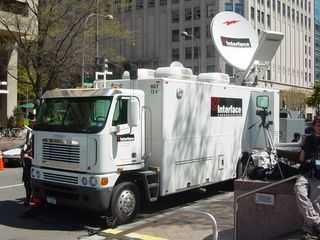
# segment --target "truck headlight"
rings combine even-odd
[[[90,182],[91,186],[96,186],[97,184],[97,179],[94,177],[90,177]]]
[[[83,185],[87,185],[88,181],[86,177],[82,177],[82,183]]]
[[[32,168],[31,173],[32,178],[35,178],[36,176],[36,172],[34,168]]]

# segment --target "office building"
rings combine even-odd
[[[0,127],[4,127],[7,123],[7,119],[12,116],[14,108],[17,106],[17,83],[18,55],[17,46],[14,40],[10,35],[5,26],[0,23]],[[10,21],[10,18],[14,19],[18,18],[21,24],[26,23],[30,24],[32,13],[29,9],[25,1],[18,1],[13,0],[9,1],[4,1],[0,1],[0,18]],[[15,27],[12,24],[10,31],[14,32]],[[35,2],[34,0],[31,1]]]
[[[216,13],[223,11],[233,11],[239,13],[249,20],[258,33],[263,29],[283,32],[285,37],[264,78],[267,82],[260,82],[261,85],[278,89],[285,89],[295,86],[305,89],[310,89],[314,83],[314,40],[313,36],[314,28],[314,4],[309,0],[236,0],[230,1],[204,0],[114,0],[114,14],[124,25],[128,29],[132,31],[132,39],[131,43],[115,41],[113,46],[117,48],[119,53],[125,56],[128,61],[135,62],[140,67],[154,68],[161,66],[167,66],[173,61],[180,61],[184,66],[192,68],[195,73],[199,73],[199,63],[202,72],[224,72],[234,77],[236,69],[224,62],[215,49],[210,36],[210,23]],[[194,37],[186,37],[180,34],[185,31]]]

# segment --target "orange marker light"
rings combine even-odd
[[[101,178],[101,185],[104,186],[108,184],[108,178],[104,177],[106,178]]]

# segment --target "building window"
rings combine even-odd
[[[136,0],[136,9],[142,9],[143,7],[143,0]]]
[[[160,0],[160,5],[167,5],[167,0]]]
[[[192,19],[192,9],[190,8],[186,8],[185,11],[185,20],[187,21]]]
[[[285,16],[285,12],[286,10],[284,2],[282,5],[282,15]]]
[[[209,18],[214,17],[215,13],[215,5],[213,4],[209,4],[211,5],[207,5],[207,11],[206,9],[207,13],[207,18]]]
[[[271,18],[269,14],[267,14],[267,26],[270,27],[271,25]]]
[[[278,0],[277,3],[277,11],[280,15],[281,9],[281,4],[280,0]]]
[[[255,11],[254,7],[251,7],[251,13],[250,11],[251,17],[251,19],[254,20],[255,18]]]
[[[179,50],[177,47],[176,49],[172,49],[172,61],[176,61],[180,60],[180,57]]]
[[[155,6],[155,0],[148,0],[148,7],[150,8]]]
[[[190,35],[192,35],[192,29],[190,26],[189,28],[185,28],[185,31]],[[191,38],[189,37],[185,37],[189,39]]]
[[[303,25],[303,14],[301,12],[300,17],[301,25]]]
[[[214,45],[210,44],[212,45],[207,45],[207,49],[206,54],[207,54],[207,58],[214,57],[215,50]]]
[[[192,48],[190,47],[186,47],[185,50],[185,59],[191,59],[192,57]]]
[[[261,21],[263,25],[265,21],[265,17],[264,12],[261,12]]]
[[[121,3],[121,1],[119,0],[115,0],[114,4],[115,10],[117,13],[120,13],[122,8]]]
[[[267,7],[270,8],[270,0],[267,0]]]
[[[194,12],[194,19],[200,19],[201,18],[200,7],[194,7],[193,12],[194,10],[193,14]]]
[[[305,22],[305,28],[307,28],[307,16],[306,15],[304,20]]]
[[[260,10],[257,10],[257,21],[260,22]]]
[[[206,25],[206,37],[209,38],[211,37],[210,25]]]
[[[172,13],[172,22],[179,22],[179,10],[173,10]]]
[[[235,5],[235,12],[243,16],[244,13],[243,8],[243,4],[237,3]]]
[[[233,11],[233,4],[231,3],[225,3],[225,11]]]
[[[194,66],[194,70],[193,71],[195,75],[199,74],[199,67],[198,66]]]
[[[172,40],[173,42],[178,41],[179,41],[179,30],[172,30]]]
[[[207,72],[215,72],[215,66],[213,65],[207,65]]]
[[[131,11],[132,7],[132,0],[126,0],[125,3],[125,11],[127,12]]]
[[[273,12],[275,9],[275,1],[277,0],[272,0],[272,6]]]
[[[271,80],[271,70],[269,70],[271,69],[267,70],[267,80]]]
[[[199,58],[199,49],[196,45],[196,47],[194,47],[194,58]],[[200,46],[199,45],[199,47],[200,47]]]
[[[180,3],[179,2],[179,0],[172,0],[172,4]]]
[[[295,9],[292,8],[292,21],[296,20],[295,19]]]
[[[200,33],[200,27],[194,27],[193,30],[193,36],[197,38],[198,39],[199,39],[201,34]]]
[[[297,9],[296,14],[296,20],[298,24],[299,22],[299,13]]]

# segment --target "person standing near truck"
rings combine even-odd
[[[32,158],[32,149],[30,141],[27,145],[27,146],[26,150],[22,150],[22,157],[21,155],[22,165],[23,169],[22,180],[24,183],[25,190],[26,194],[26,198],[24,202],[24,205],[28,206],[32,200],[31,178],[31,174]]]
[[[313,122],[314,134],[307,136],[301,150],[300,159],[301,163],[300,170],[301,175],[298,178],[295,184],[294,189],[296,194],[296,198],[299,211],[303,215],[304,223],[302,229],[304,233],[303,239],[319,239],[318,237],[320,233],[320,165],[318,166],[320,159],[320,117],[316,117]]]

